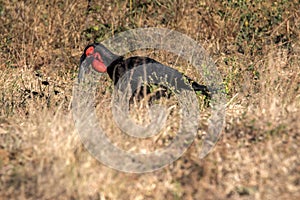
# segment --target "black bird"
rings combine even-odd
[[[205,85],[201,85],[196,82],[190,78],[184,75],[178,71],[172,68],[162,64],[155,60],[148,57],[143,57],[137,56],[131,57],[126,59],[122,56],[117,55],[113,53],[103,45],[99,43],[89,44],[85,49],[80,59],[79,82],[84,79],[84,74],[90,70],[88,68],[91,64],[94,70],[100,73],[105,73],[107,72],[109,76],[114,83],[115,86],[121,77],[127,72],[132,69],[137,69],[137,67],[142,66],[146,64],[151,66],[146,66],[146,74],[150,74],[158,72],[167,76],[167,81],[172,85],[176,84],[176,80],[183,80],[188,83],[195,92],[200,92],[208,98],[210,98],[210,94],[208,89]],[[177,84],[177,89],[187,88],[182,85]],[[149,89],[147,89],[147,93],[149,93]],[[83,64],[84,60],[87,63]]]

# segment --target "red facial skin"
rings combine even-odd
[[[98,52],[94,52],[94,47],[92,46],[88,48],[85,53],[87,57],[89,56],[93,56],[94,58],[92,62],[92,66],[97,72],[104,73],[107,71],[107,68],[104,63],[102,59],[100,54]]]

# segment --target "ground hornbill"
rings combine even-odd
[[[171,85],[176,84],[176,80],[180,80],[184,79],[195,92],[199,92],[205,96],[210,98],[210,94],[208,89],[205,85],[201,85],[194,81],[190,78],[184,75],[178,71],[172,68],[162,64],[155,60],[147,57],[141,57],[137,56],[131,57],[126,59],[122,56],[117,55],[113,53],[107,48],[103,44],[97,43],[88,45],[85,49],[84,52],[80,59],[79,82],[84,79],[84,75],[88,70],[87,66],[91,65],[96,72],[103,73],[107,73],[114,83],[116,85],[121,77],[130,70],[136,69],[140,66],[145,66],[146,72],[147,74],[151,74],[159,71],[160,74],[164,74],[168,77],[167,81],[172,82]],[[179,84],[176,89],[187,88]],[[147,93],[149,93],[149,89],[147,89]],[[85,64],[83,65],[84,60]]]

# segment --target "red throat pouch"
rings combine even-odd
[[[94,54],[94,59],[92,63],[93,68],[97,71],[103,73],[107,71],[107,68],[104,63],[99,53],[97,52],[95,53]]]
[[[107,70],[107,68],[104,64],[104,63],[96,59],[94,59],[92,63],[93,68],[98,72],[103,73],[105,73]]]

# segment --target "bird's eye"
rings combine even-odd
[[[94,47],[92,46],[88,48],[85,53],[87,57],[88,56],[89,56],[93,54],[94,52]]]

